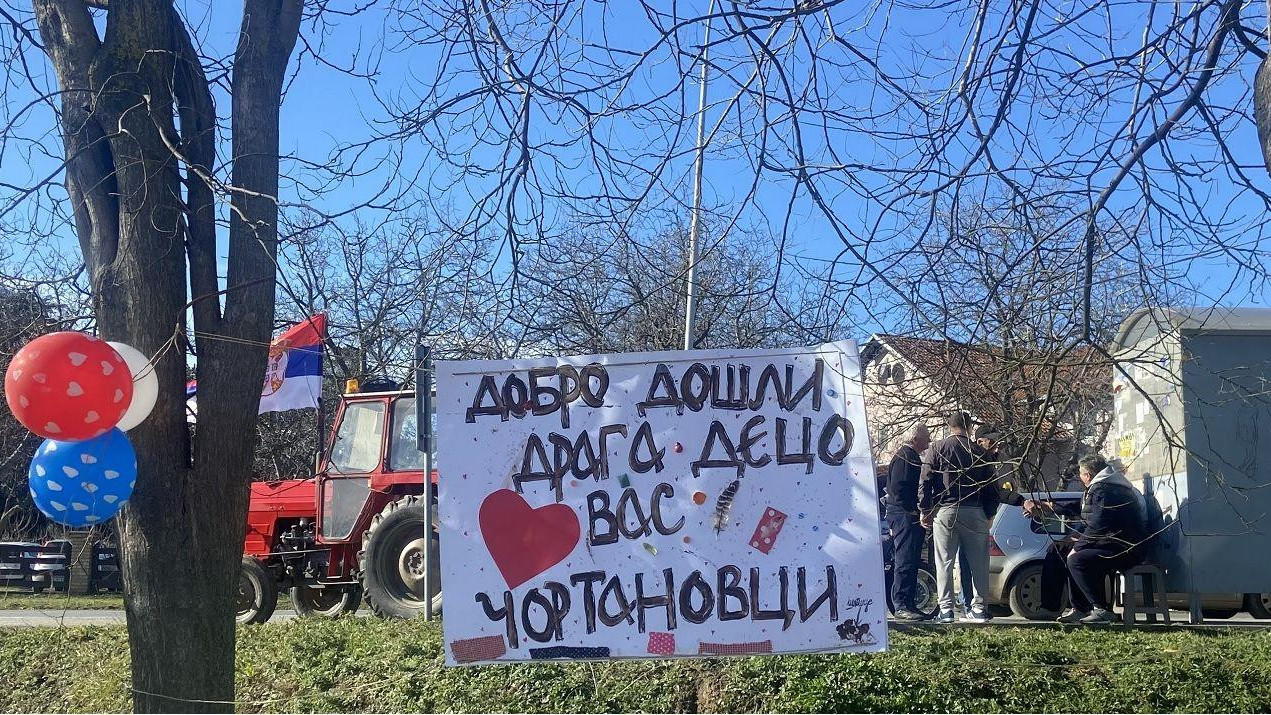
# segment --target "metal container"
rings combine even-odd
[[[1139,309],[1124,322],[1111,349],[1117,365],[1113,368],[1114,410],[1107,451],[1123,460],[1128,477],[1145,493],[1150,524],[1156,532],[1155,558],[1168,569],[1167,590],[1190,594],[1194,618],[1199,616],[1199,594],[1237,594],[1271,592],[1271,309],[1252,308]]]

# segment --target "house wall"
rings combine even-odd
[[[947,402],[932,380],[921,374],[911,365],[886,350],[863,368],[863,389],[869,426],[876,462],[886,463],[900,446],[908,439],[910,427],[920,420],[930,427],[935,438],[942,436],[943,415],[955,407]],[[893,379],[897,365],[901,368],[902,380]]]
[[[886,465],[894,453],[908,438],[908,429],[920,419],[931,428],[933,439],[941,439],[948,434],[943,425],[946,414],[962,407],[951,399],[938,384],[885,346],[862,370],[863,390],[870,433],[876,464]],[[1061,490],[1063,471],[1072,458],[1073,442],[1065,440],[1034,445],[1026,461],[1037,469],[1042,481],[1035,489]],[[999,468],[999,477],[1016,489],[1024,487],[1010,465]],[[896,366],[901,367],[900,380],[896,376]]]

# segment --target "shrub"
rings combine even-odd
[[[1062,711],[1085,712],[1175,711],[1266,711],[1271,709],[1271,633],[1249,630],[1063,630],[1047,628],[913,629],[894,633],[891,652],[873,655],[821,655],[731,659],[523,665],[458,668],[443,667],[440,628],[426,623],[343,618],[335,621],[310,620],[239,629],[238,694],[240,711],[340,711],[573,712]],[[122,711],[130,708],[127,647],[122,627],[80,627],[60,629],[25,628],[0,631],[0,683],[0,708],[6,711]]]

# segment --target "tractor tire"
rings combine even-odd
[[[1055,618],[1057,614],[1042,608],[1041,603],[1041,579],[1042,565],[1038,563],[1032,563],[1020,568],[1014,575],[1009,586],[1008,602],[1011,610],[1015,616],[1029,620],[1049,620]]]
[[[1252,617],[1256,619],[1271,619],[1271,593],[1250,593],[1245,595],[1245,607]]]
[[[269,620],[276,608],[278,595],[278,586],[273,574],[254,557],[243,557],[240,573],[236,621],[241,624],[260,624]]]
[[[363,547],[359,554],[359,566],[364,595],[368,605],[375,614],[382,617],[404,619],[423,615],[425,606],[423,586],[425,538],[423,533],[424,505],[423,497],[411,495],[388,504],[371,522],[363,538]],[[434,532],[428,542],[430,546],[430,574],[433,587],[433,614],[440,614],[441,591],[437,536]]]
[[[362,596],[362,589],[360,585],[334,586],[316,588],[306,584],[291,587],[289,594],[297,615],[303,617],[311,616],[333,618],[346,614],[355,613],[361,604]]]

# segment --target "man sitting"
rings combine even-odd
[[[1059,541],[1048,552],[1047,565],[1052,573],[1061,562],[1070,582],[1072,607],[1058,618],[1059,622],[1093,624],[1111,623],[1115,618],[1108,602],[1104,584],[1109,573],[1129,569],[1143,560],[1144,544],[1147,534],[1144,512],[1138,493],[1117,466],[1111,465],[1099,454],[1083,457],[1079,463],[1079,477],[1086,490],[1078,509],[1085,528],[1064,558],[1064,548]],[[1062,506],[1030,499],[1024,501],[1023,510],[1031,517],[1041,519],[1047,512],[1077,517],[1078,505]],[[1050,597],[1043,600],[1058,602],[1054,584],[1043,583],[1043,589]]]

